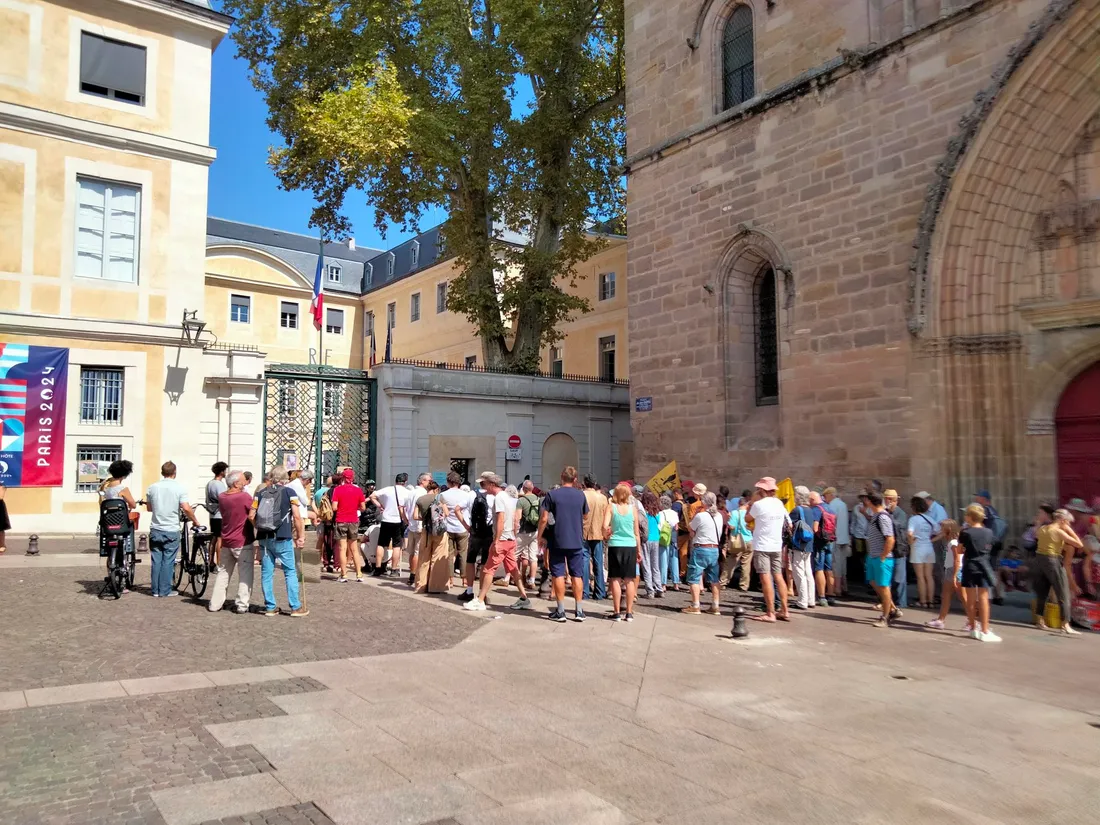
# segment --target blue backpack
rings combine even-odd
[[[797,516],[793,522],[791,542],[793,549],[802,550],[812,544],[814,536],[811,522],[806,519],[806,514],[804,509],[800,504],[792,514]]]

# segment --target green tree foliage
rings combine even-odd
[[[390,222],[412,229],[428,207],[442,207],[450,214],[443,239],[447,253],[458,258],[460,273],[449,290],[448,307],[467,316],[481,335],[487,365],[536,370],[541,347],[560,339],[559,327],[567,318],[590,307],[562,287],[576,281],[575,265],[600,249],[605,241],[587,231],[593,220],[623,213],[624,189],[619,167],[624,149],[623,0],[225,0],[226,10],[238,18],[235,40],[270,108],[269,123],[285,143],[272,151],[271,162],[284,188],[312,191],[319,202],[311,222],[333,237],[350,231],[341,211],[348,192],[367,191],[380,229]],[[531,240],[520,249],[498,241],[501,226]],[[518,89],[533,89],[531,106],[515,104]],[[514,319],[512,339],[502,319]]]

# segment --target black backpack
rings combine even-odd
[[[476,495],[473,503],[470,509],[470,522],[471,532],[479,536],[483,536],[492,533],[492,528],[487,498],[487,494],[483,491],[479,491]]]

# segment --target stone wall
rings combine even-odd
[[[1042,488],[1017,482],[1029,475],[1022,462],[979,460],[967,445],[963,464],[946,459],[974,429],[956,426],[980,408],[1000,443],[982,442],[991,456],[1025,451],[1026,412],[1014,401],[1031,387],[1021,370],[1047,369],[1042,349],[943,339],[997,330],[976,320],[995,312],[1019,316],[1014,294],[996,283],[1033,278],[1025,260],[1029,236],[997,234],[995,226],[1033,225],[1055,197],[1053,172],[1066,162],[1066,141],[1050,141],[1050,157],[1017,152],[1009,166],[1007,145],[1027,147],[1057,133],[1079,140],[1082,122],[1100,107],[1096,81],[1080,83],[1095,36],[1095,0],[1050,4],[1028,0],[913,7],[913,32],[895,28],[893,3],[816,2],[811,10],[790,2],[756,9],[758,97],[732,112],[715,115],[713,91],[705,79],[715,66],[712,52],[687,45],[704,2],[628,3],[629,321],[632,395],[654,397],[654,411],[633,416],[640,476],[676,457],[687,476],[740,485],[764,472],[808,481],[827,479],[852,488],[875,476],[910,493],[918,486],[939,487],[962,499],[974,483],[996,488],[1021,506]],[[758,408],[753,389],[751,288],[762,266],[776,268],[780,311],[780,404]],[[961,305],[964,321],[949,332],[933,327],[911,331],[914,247],[922,231],[935,238],[929,298],[936,318],[945,302]],[[983,166],[972,167],[959,132],[982,125],[993,105],[1020,94],[1053,101],[1044,115],[1024,108],[997,120],[1016,143],[986,143]],[[983,350],[984,395],[966,394],[971,409],[959,409],[945,352]],[[1044,63],[1042,49],[1009,51],[1045,21],[1043,49],[1078,31],[1075,48]],[[934,183],[945,192],[972,189],[972,215],[942,206],[926,209]],[[961,232],[970,256],[963,269],[955,269],[947,236]],[[718,32],[729,5],[714,2],[701,31]],[[1002,265],[981,294],[967,287],[966,271],[976,275]],[[959,163],[937,170],[953,139]],[[771,44],[769,27],[783,18],[786,35]],[[819,46],[828,32],[829,46],[851,50],[834,59]],[[810,57],[817,61],[808,73],[782,87]],[[875,48],[867,42],[877,23],[867,10],[881,11]],[[977,213],[984,213],[987,232],[972,231]],[[1049,460],[1042,473],[1049,494],[1052,471]],[[1027,177],[1030,161],[1043,169]],[[1029,133],[1027,115],[1040,117]]]

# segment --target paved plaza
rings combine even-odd
[[[1100,640],[1093,636],[1063,638],[1026,627],[1024,609],[1001,612],[1002,645],[981,645],[955,633],[917,631],[926,614],[909,610],[897,629],[873,629],[870,605],[858,603],[796,615],[791,625],[752,625],[746,641],[730,640],[731,616],[683,616],[672,599],[642,603],[633,624],[607,622],[594,604],[585,624],[548,622],[543,601],[529,614],[505,613],[509,595],[501,591],[488,613],[470,615],[451,600],[417,598],[396,582],[309,586],[310,618],[211,615],[189,598],[155,601],[139,590],[117,602],[97,600],[99,570],[88,565],[38,568],[17,557],[0,560],[0,612],[6,629],[0,650],[0,819],[4,823],[271,823],[610,825],[614,823],[1091,823],[1100,807]]]

